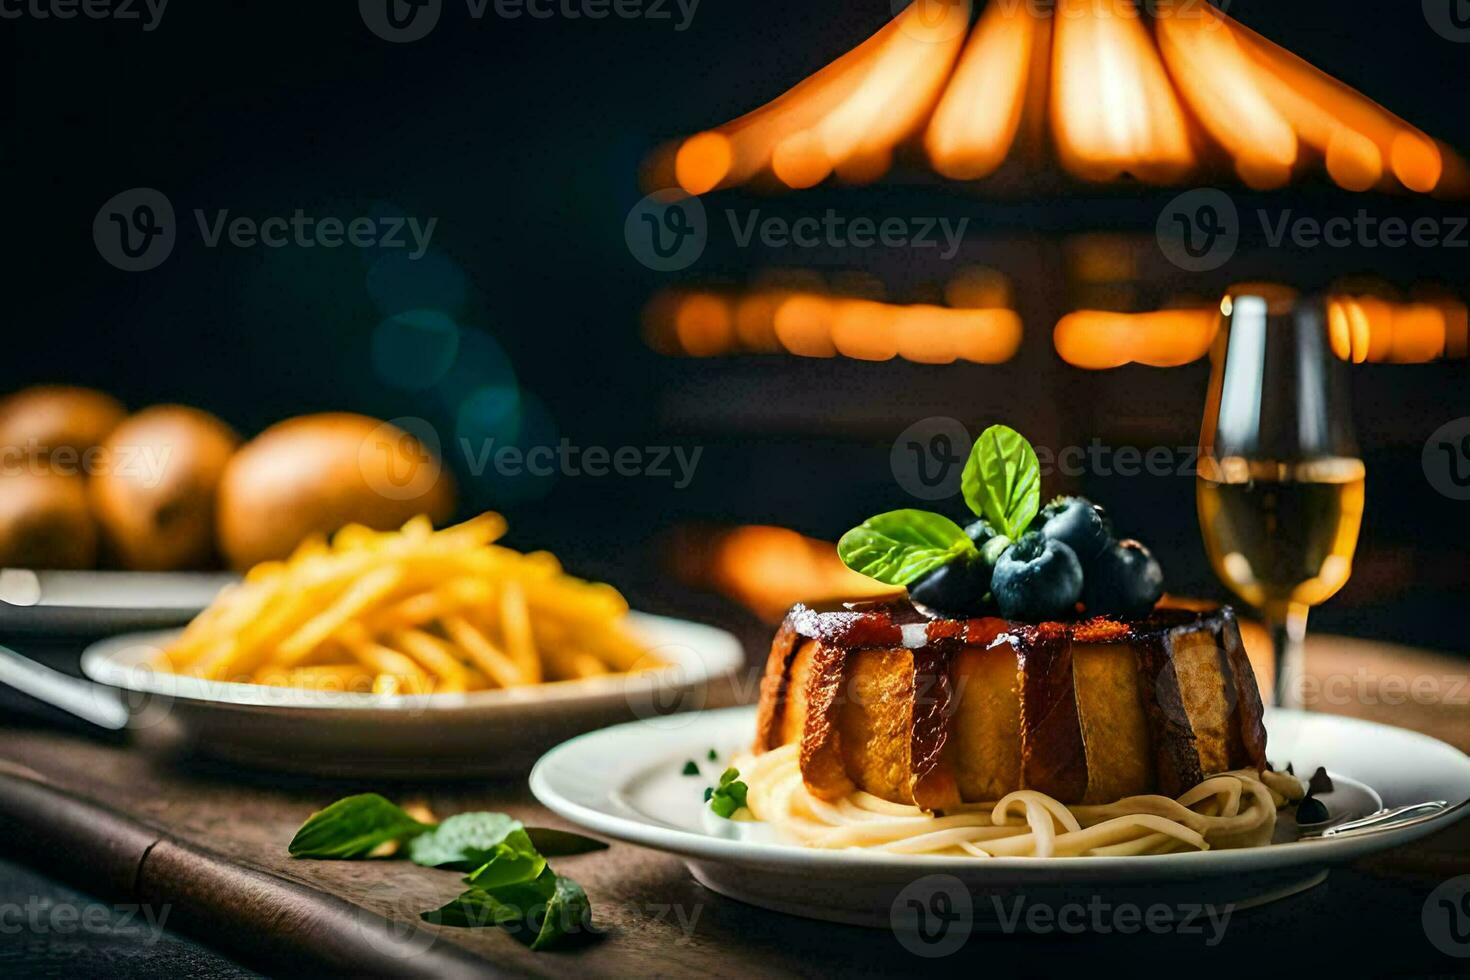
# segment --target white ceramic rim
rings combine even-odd
[[[755,865],[791,871],[809,870],[852,875],[867,870],[879,873],[911,868],[925,872],[983,876],[987,869],[1054,880],[1173,879],[1273,869],[1328,866],[1411,841],[1440,830],[1464,816],[1470,808],[1458,806],[1422,823],[1362,836],[1323,838],[1242,849],[1203,851],[1143,856],[1043,858],[998,857],[985,859],[938,855],[896,855],[857,850],[819,850],[795,845],[723,838],[613,813],[576,802],[560,792],[555,771],[585,753],[608,757],[594,748],[601,742],[618,742],[617,757],[630,764],[637,753],[625,744],[629,738],[648,746],[651,740],[675,734],[687,743],[700,742],[700,727],[729,724],[737,714],[754,724],[754,707],[746,706],[697,713],[674,734],[642,721],[619,724],[572,738],[543,755],[530,774],[530,788],[538,800],[559,815],[594,832],[690,858]],[[1428,735],[1348,717],[1279,710],[1271,712],[1282,720],[1302,725],[1329,724],[1358,729],[1360,734],[1386,733],[1420,747],[1426,765],[1454,764],[1461,780],[1470,780],[1470,756]],[[604,787],[610,804],[621,795],[630,775],[619,784]],[[609,769],[580,769],[610,781],[616,777]]]
[[[743,647],[733,635],[718,628],[679,619],[634,612],[629,614],[629,625],[646,646],[670,663],[662,668],[630,674],[617,674],[474,692],[400,695],[321,691],[202,679],[143,667],[140,662],[180,635],[181,629],[120,634],[91,644],[81,655],[80,668],[93,681],[129,692],[193,701],[252,707],[408,711],[487,708],[532,703],[591,701],[663,690],[689,689],[735,672],[744,662]]]

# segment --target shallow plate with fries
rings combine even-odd
[[[631,612],[613,587],[574,578],[548,552],[521,553],[494,543],[506,528],[500,515],[487,514],[436,532],[426,519],[415,519],[394,533],[347,526],[331,538],[305,541],[289,559],[257,565],[182,630],[118,636],[93,645],[82,656],[82,670],[95,681],[129,692],[133,728],[169,725],[204,751],[254,765],[315,773],[412,776],[510,772],[525,768],[550,743],[620,718],[651,717],[703,706],[707,681],[733,672],[743,660],[736,638],[707,626]]]

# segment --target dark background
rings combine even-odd
[[[474,19],[454,0],[426,40],[390,45],[367,31],[353,4],[172,3],[152,33],[136,22],[20,19],[0,23],[15,83],[0,142],[7,191],[6,324],[0,391],[46,380],[105,387],[134,407],[170,400],[213,410],[248,436],[288,414],[335,409],[428,420],[452,450],[465,398],[484,385],[506,392],[505,353],[523,397],[523,443],[569,438],[576,446],[704,446],[694,483],[683,491],[656,477],[517,480],[461,474],[465,511],[496,506],[512,518],[512,544],[555,548],[573,569],[610,578],[643,606],[680,609],[686,600],[662,575],[661,532],[682,522],[773,522],[831,540],[866,513],[898,503],[887,454],[897,433],[924,416],[955,416],[972,428],[1006,420],[1043,445],[1190,446],[1197,435],[1208,366],[1087,373],[1064,365],[1051,348],[1051,325],[1080,299],[1066,277],[1074,233],[1123,233],[1146,254],[1160,207],[1178,191],[1070,186],[1062,197],[945,184],[908,165],[875,187],[768,197],[742,191],[713,194],[708,206],[775,213],[971,217],[970,239],[954,264],[917,251],[736,249],[718,219],[705,256],[685,273],[655,274],[629,255],[622,221],[639,197],[638,164],[658,142],[727,120],[771,98],[867,36],[891,15],[887,0],[703,1],[685,32],[673,20]],[[796,266],[873,275],[894,299],[920,298],[962,263],[992,264],[1010,275],[1027,331],[1020,355],[1006,366],[878,364],[765,356],[693,360],[656,355],[640,338],[639,311],[655,289],[680,282],[745,281],[759,268]],[[1354,369],[1357,423],[1369,472],[1368,510],[1354,580],[1313,619],[1324,628],[1463,650],[1465,506],[1440,497],[1426,482],[1418,458],[1429,432],[1468,411],[1464,361],[1412,366],[1366,365]],[[1464,97],[1470,48],[1434,33],[1417,3],[1235,0],[1230,13],[1452,144],[1470,148]],[[1210,298],[1236,279],[1270,277],[1315,289],[1347,275],[1370,274],[1400,288],[1438,281],[1465,295],[1466,250],[1270,250],[1246,228],[1242,251],[1220,272],[1189,277],[1147,253],[1136,287],[1141,302],[1181,292]],[[192,209],[265,217],[301,209],[318,218],[397,213],[438,220],[430,255],[418,263],[358,248],[204,248]],[[1086,488],[1161,555],[1172,590],[1219,596],[1198,540],[1191,479],[1090,477],[1049,483],[1044,492]],[[374,367],[371,338],[384,315],[422,306],[444,310],[474,337],[448,378],[423,391],[397,389]],[[92,242],[92,219],[107,198],[137,185],[163,190],[179,215],[179,244],[159,269],[127,274],[103,262]],[[1349,196],[1314,180],[1273,195],[1232,191],[1239,203],[1314,214],[1465,214],[1465,207],[1376,194]]]

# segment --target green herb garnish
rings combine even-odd
[[[1024,533],[1037,513],[1040,501],[1040,467],[1033,448],[1025,438],[1009,426],[993,425],[985,430],[975,442],[962,473],[961,489],[967,504],[976,515],[985,518],[997,532],[1015,540]]]
[[[502,885],[493,890],[472,887],[441,908],[420,914],[422,919],[434,924],[461,927],[499,926],[523,939],[530,937],[529,947],[535,952],[547,948],[566,936],[586,933],[590,926],[590,904],[583,889],[573,881],[546,868],[535,877]]]
[[[369,793],[344,798],[311,815],[297,832],[288,846],[288,852],[295,857],[329,859],[352,859],[364,857],[385,843],[412,839],[432,829],[432,825],[422,823],[380,795]]]
[[[839,540],[838,553],[844,563],[862,574],[890,585],[907,585],[960,556],[976,554],[975,546],[964,530],[948,518],[931,512],[908,509],[879,514],[848,532]]]
[[[409,846],[409,857],[415,863],[429,867],[448,867],[470,870],[487,862],[496,848],[513,832],[526,837],[521,823],[503,813],[469,812],[449,817],[436,827],[412,840]],[[526,844],[534,850],[527,837]]]
[[[957,559],[975,560],[982,556],[966,531],[947,517],[927,511],[908,509],[878,515],[846,533],[839,542],[838,555],[847,566],[864,575],[890,585],[906,586]],[[1040,501],[1040,466],[1032,446],[1018,432],[1004,425],[992,425],[974,443],[962,473],[961,490],[967,505],[976,516],[984,519],[1005,544],[1020,537],[1035,519]]]
[[[684,765],[681,772],[685,776],[696,776],[700,774],[700,770],[698,765],[694,760],[689,760]]]
[[[716,750],[712,748],[707,752],[707,757],[709,761],[718,761],[718,755]]]
[[[608,849],[608,843],[568,831],[551,828],[528,827],[524,830],[542,856],[551,857],[570,856]]]
[[[366,794],[342,799],[309,817],[288,846],[292,855],[305,858],[363,858],[380,845],[392,841],[407,842],[410,859],[424,866],[470,870],[463,882],[470,887],[443,907],[420,915],[431,923],[468,927],[497,925],[528,941],[532,951],[544,950],[570,935],[588,932],[591,906],[583,889],[572,880],[553,873],[545,858],[603,849],[607,844],[578,834],[550,828],[528,828],[504,813],[474,812],[453,815],[437,825],[420,822],[380,795]]]
[[[732,766],[721,775],[718,786],[707,790],[706,797],[710,810],[718,815],[728,819],[738,810],[746,805],[748,785],[738,779],[739,771]]]

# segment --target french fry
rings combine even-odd
[[[500,609],[502,637],[509,655],[530,682],[534,683],[542,681],[542,671],[533,635],[524,592],[518,582],[507,582],[501,593]]]
[[[462,616],[452,615],[443,619],[443,627],[448,635],[477,665],[489,677],[500,687],[508,688],[526,684],[523,673],[509,656],[495,646],[485,634]]]
[[[393,567],[384,567],[367,574],[354,583],[327,608],[300,626],[276,647],[276,658],[287,665],[298,663],[318,644],[324,641],[335,631],[377,601],[398,583],[402,575],[401,569]]]
[[[494,543],[507,529],[501,515],[489,513],[436,532],[426,517],[414,518],[397,531],[383,532],[359,525],[346,525],[330,537],[308,537],[286,560],[265,562],[248,571],[243,581],[222,591],[158,659],[158,667],[208,678],[328,690],[370,691],[381,696],[505,688],[641,669],[658,664],[624,628],[627,603],[613,587],[568,576],[555,556],[545,551],[523,554]]]
[[[448,692],[461,692],[467,690],[469,678],[466,668],[454,655],[451,648],[441,640],[421,630],[405,629],[393,634],[394,642],[425,669],[437,677],[436,689]]]

